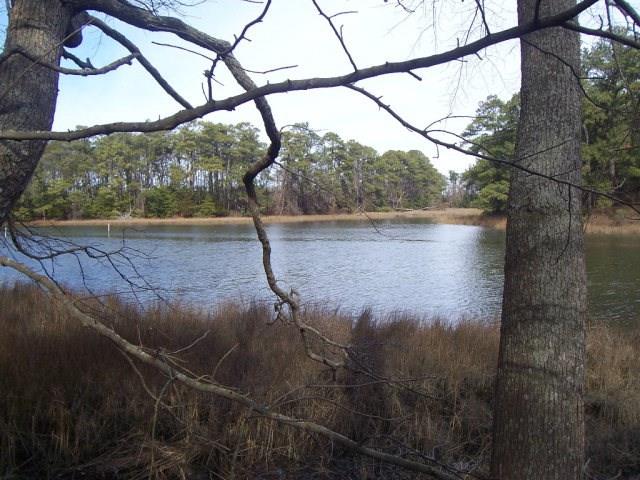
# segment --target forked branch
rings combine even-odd
[[[7,52],[4,52],[2,56],[3,61],[14,55],[20,55],[26,58],[35,64],[42,66],[62,74],[80,76],[88,76],[101,75],[115,70],[124,65],[131,65],[133,59],[137,58],[137,54],[131,54],[121,58],[103,67],[98,68],[90,66],[85,63],[81,69],[73,69],[62,67],[48,63],[30,54],[24,49],[16,47]]]
[[[192,105],[186,100],[164,79],[160,73],[142,53],[136,45],[125,36],[99,19],[83,12],[80,17],[82,22],[100,29],[103,33],[119,43],[134,55],[140,63],[166,92],[186,109],[193,109]]]

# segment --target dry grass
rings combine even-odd
[[[268,223],[293,223],[318,222],[362,221],[400,219],[427,219],[439,223],[460,223],[477,224],[483,220],[482,210],[476,209],[450,208],[444,209],[381,212],[304,215],[291,215],[263,216],[263,222]],[[230,217],[197,217],[185,218],[181,217],[165,218],[131,218],[80,220],[62,220],[36,221],[30,223],[34,226],[105,226],[109,224],[114,227],[162,225],[212,225],[251,224],[253,220],[249,217],[228,216]]]
[[[586,233],[597,234],[634,235],[640,235],[640,219],[637,214],[630,209],[621,208],[606,210],[597,210],[591,213],[588,219]]]
[[[322,439],[260,418],[227,401],[198,394],[172,382],[142,365],[137,366],[154,398],[145,390],[136,372],[112,344],[81,327],[45,299],[37,289],[19,285],[0,292],[0,478],[192,478],[416,478],[350,454]],[[464,468],[477,465],[480,473],[485,469],[490,448],[491,402],[498,337],[497,326],[465,322],[453,327],[442,321],[422,322],[406,316],[392,316],[377,324],[366,312],[357,321],[323,312],[307,312],[310,321],[336,338],[353,343],[356,371],[336,375],[306,359],[295,331],[280,324],[268,326],[269,307],[228,305],[209,315],[186,308],[154,308],[144,313],[113,301],[99,313],[122,334],[149,347],[171,351],[184,347],[209,329],[209,334],[180,357],[196,374],[209,375],[290,415],[313,419],[369,445],[419,460],[421,451]],[[601,327],[589,332],[588,416],[590,468],[599,474],[628,476],[640,470],[640,331],[620,333]],[[396,389],[356,370],[370,369],[377,375],[406,380]]]
[[[506,226],[506,218],[501,215],[484,215],[480,209],[466,208],[441,208],[443,209],[364,213],[289,216],[266,216],[262,219],[267,223],[339,222],[344,221],[357,221],[368,222],[372,220],[417,219],[423,219],[442,224],[473,225],[505,230]],[[105,226],[109,224],[114,228],[136,226],[141,227],[155,225],[220,225],[249,224],[253,221],[248,217],[209,217],[205,218],[133,218],[106,220],[101,219],[93,220],[37,221],[31,223],[35,226],[53,226],[57,227],[72,226]],[[591,234],[640,235],[640,220],[629,210],[617,209],[594,211],[588,218],[586,232]]]

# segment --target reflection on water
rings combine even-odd
[[[295,288],[306,303],[317,303],[353,313],[368,306],[378,312],[407,311],[433,316],[495,319],[499,316],[503,276],[504,232],[472,226],[446,225],[404,221],[379,223],[376,228],[365,222],[333,222],[269,225],[268,230],[272,240],[274,269],[284,288]],[[112,230],[109,239],[105,227],[66,227],[50,233],[84,244],[96,245],[105,250],[113,250],[125,245],[134,256],[137,272],[164,296],[209,306],[231,299],[250,301],[254,299],[273,299],[268,290],[261,265],[261,250],[251,225],[224,225],[220,226],[152,226],[142,229]],[[640,259],[637,238],[588,237],[588,261],[590,308],[592,318],[622,321],[635,320],[640,312]],[[82,256],[44,263],[58,279],[75,288],[82,288],[84,284],[96,291],[124,291],[127,286],[105,260],[95,261]],[[124,274],[141,284],[132,267],[119,263]],[[139,298],[148,300],[153,297],[147,292],[137,291]],[[0,271],[0,278],[15,279],[15,275]]]

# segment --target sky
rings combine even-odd
[[[464,42],[475,8],[473,1],[439,2],[415,2],[415,12],[408,13],[391,0],[317,0],[327,14],[354,11],[334,18],[336,27],[342,27],[345,42],[359,68],[441,52]],[[519,48],[517,42],[509,42],[445,66],[415,72],[423,78],[419,81],[407,74],[396,74],[359,83],[378,96],[416,126],[423,127],[449,115],[472,116],[481,101],[493,94],[507,100],[519,89]],[[351,65],[327,22],[318,13],[311,0],[274,0],[263,22],[251,28],[247,40],[240,43],[235,53],[245,68],[260,71],[291,65],[296,67],[265,75],[251,74],[256,84],[319,76],[334,76],[352,71]],[[409,132],[370,101],[353,92],[341,88],[273,95],[269,99],[278,127],[306,121],[318,134],[333,130],[345,140],[352,139],[373,147],[381,153],[390,149],[423,151],[444,175],[450,170],[461,172],[473,164],[473,158],[435,147],[417,134]],[[78,77],[62,76],[54,129],[60,130],[106,122],[153,120],[173,113],[181,107],[162,90],[139,65],[134,64],[100,77]],[[109,24],[126,34],[143,52],[177,91],[194,104],[204,103],[203,72],[211,62],[194,54],[151,43],[156,42],[187,46],[173,35],[143,32],[108,18]],[[232,41],[246,23],[258,16],[264,5],[243,0],[206,0],[201,5],[182,9],[182,20],[213,36]],[[95,29],[85,29],[85,41],[73,53],[82,58],[90,58],[93,65],[101,66],[129,53]],[[515,24],[515,1],[486,0],[491,31]],[[248,121],[260,128],[261,123],[253,104],[247,104],[232,112],[216,112],[204,118],[208,121],[230,123]],[[214,97],[219,99],[241,92],[224,68],[219,68],[215,77],[222,85],[214,84]],[[459,134],[470,121],[468,117],[441,121],[442,128]],[[471,32],[471,40],[481,34],[477,19]]]

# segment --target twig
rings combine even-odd
[[[344,11],[330,16],[324,13],[324,12],[316,0],[312,0],[312,2],[316,8],[318,12],[329,24],[340,44],[343,50],[347,56],[355,72],[358,68],[344,41],[344,37],[342,31],[342,26],[339,31],[337,30],[332,19],[340,15],[347,14],[358,13],[355,11]]]

